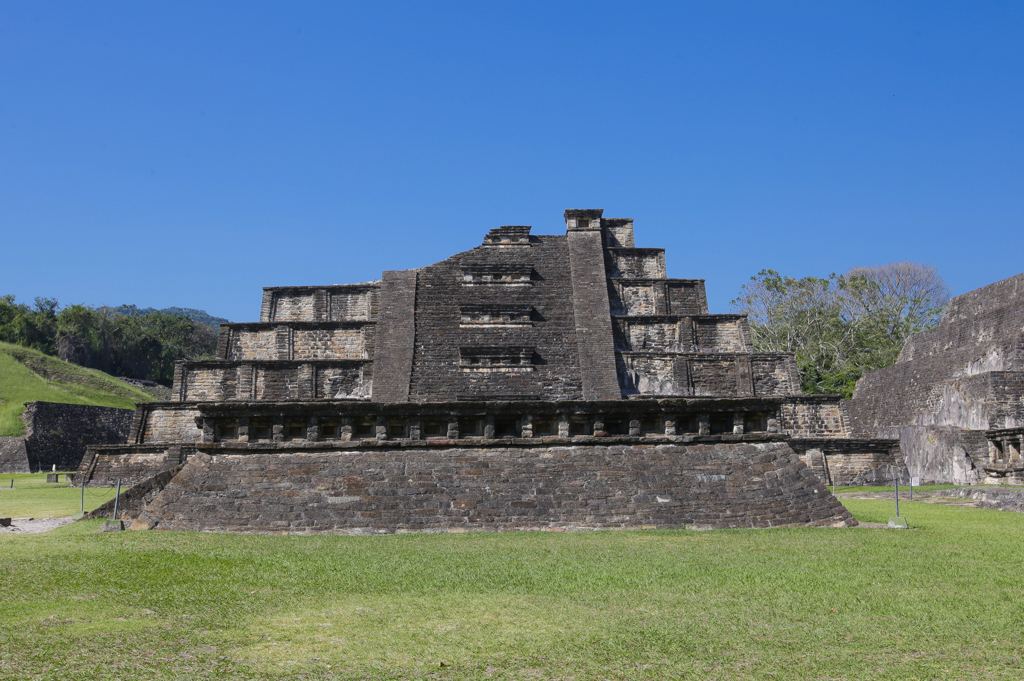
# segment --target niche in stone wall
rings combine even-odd
[[[424,437],[446,437],[447,433],[447,422],[440,420],[425,420],[421,422],[421,432]]]
[[[251,434],[250,438],[253,440],[272,440],[272,425],[269,419],[254,419],[251,423],[250,429]]]
[[[508,437],[512,438],[519,437],[520,433],[520,427],[519,420],[514,418],[495,418],[494,424],[495,438],[504,438]]]
[[[744,415],[744,432],[765,432],[768,428],[768,416],[766,412],[746,412]]]
[[[305,439],[306,435],[306,425],[304,421],[298,420],[288,420],[285,425],[285,434],[288,439]]]
[[[733,433],[734,427],[734,415],[730,412],[728,413],[714,413],[710,414],[710,434],[720,434]]]
[[[216,436],[218,441],[232,440],[237,439],[237,421],[233,420],[224,420],[216,422]]]
[[[558,429],[557,420],[552,418],[542,418],[533,418],[533,432],[535,437],[550,436],[554,436],[558,435]]]
[[[482,418],[476,417],[459,418],[459,435],[461,438],[482,437],[484,433],[484,422]]]
[[[604,419],[605,432],[609,435],[628,435],[630,431],[629,425],[630,421],[628,417],[613,417]]]
[[[640,431],[641,435],[663,435],[665,432],[665,428],[663,420],[660,417],[654,416],[645,417],[640,420]]]
[[[686,395],[690,392],[684,380],[679,380],[680,372],[685,378],[685,362],[681,368],[677,368],[678,358],[670,355],[618,353],[616,358],[620,384],[624,394],[661,395],[669,396]]]
[[[569,419],[569,432],[570,436],[582,436],[592,434],[592,423],[590,417],[578,416],[574,416]]]
[[[376,437],[376,431],[374,421],[362,419],[355,422],[352,427],[354,439],[371,439]]]

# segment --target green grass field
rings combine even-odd
[[[906,502],[901,508],[915,529],[787,529],[702,532],[664,531],[368,536],[252,536],[153,531],[94,534],[98,521],[77,523],[40,536],[0,536],[0,678],[9,679],[392,679],[1020,679],[1024,668],[1023,514]],[[891,501],[846,500],[858,519],[884,523],[892,513]]]
[[[38,401],[105,406],[133,409],[136,402],[148,402],[154,399],[146,393],[102,372],[83,368],[17,345],[0,343],[0,436],[22,435],[25,427],[20,417],[24,410],[23,402]]]
[[[0,475],[0,517],[25,518],[50,518],[70,516],[80,511],[82,502],[82,490],[65,482],[55,483],[45,483],[46,473],[41,474],[12,474]],[[84,494],[86,512],[90,511],[114,497],[115,488],[86,487]]]

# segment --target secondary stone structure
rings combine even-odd
[[[818,478],[856,477],[895,464],[893,440],[852,439],[841,397],[801,395],[793,355],[753,352],[747,320],[741,315],[709,314],[703,280],[667,278],[664,249],[635,247],[632,219],[603,217],[602,210],[567,210],[564,235],[534,235],[529,225],[492,228],[477,247],[420,269],[384,272],[380,281],[349,285],[264,288],[260,322],[222,325],[216,360],[177,365],[173,401],[138,406],[129,445],[91,448],[79,471],[95,485],[119,478],[135,485],[171,470],[160,491],[150,482],[136,494],[136,527],[263,532],[376,532],[637,527],[753,527],[856,524]]]
[[[133,418],[132,410],[107,407],[34,401],[25,403],[25,409],[21,417],[25,425],[25,435],[0,438],[0,473],[31,473],[49,471],[55,466],[60,471],[74,470],[78,468],[89,445],[123,443],[127,441]]]
[[[1024,432],[1024,273],[953,298],[937,327],[911,336],[895,365],[866,375],[859,381],[849,407],[852,428],[864,437],[900,438],[902,454],[911,474],[925,481],[962,484],[987,483],[1024,483],[1024,462],[1021,455]]]

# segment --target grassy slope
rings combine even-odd
[[[151,401],[151,396],[102,372],[80,367],[23,347],[0,342],[0,436],[19,435],[25,431],[20,416],[24,410],[23,403],[30,401],[43,401],[116,407],[132,409],[135,403]]]
[[[263,678],[606,679],[1019,679],[1024,651],[1024,594],[1018,584],[1024,555],[1024,515],[908,502],[902,509],[917,529],[795,529],[704,532],[658,531],[337,537],[263,536],[161,532],[88,534],[97,524],[81,522],[45,535],[0,538],[0,678],[81,679]],[[892,513],[892,502],[849,500],[848,505],[860,519],[884,522]]]

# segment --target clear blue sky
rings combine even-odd
[[[237,321],[258,320],[261,286],[360,282],[379,278],[381,271],[426,265],[479,244],[487,229],[503,224],[533,224],[535,233],[564,233],[563,208],[603,207],[607,216],[635,217],[639,246],[666,247],[670,276],[706,278],[712,312],[725,312],[744,282],[763,267],[800,277],[905,259],[936,265],[957,294],[1024,271],[1024,3],[763,2],[313,3],[74,3],[0,2],[0,293],[91,304],[195,307]]]

